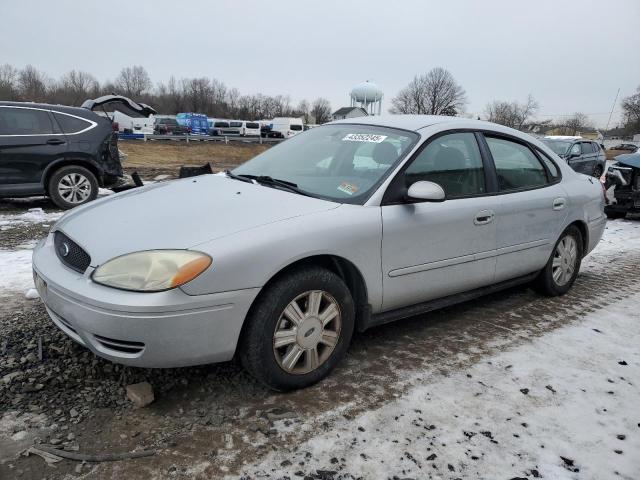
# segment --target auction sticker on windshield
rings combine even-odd
[[[380,143],[384,141],[387,137],[386,135],[368,134],[348,134],[341,140],[344,141],[362,142],[375,143]]]
[[[355,185],[351,184],[347,182],[343,182],[339,185],[338,190],[346,194],[351,195],[355,194],[359,189],[359,187]]]

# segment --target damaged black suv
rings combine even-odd
[[[117,144],[118,138],[105,108],[112,108],[138,116],[148,116],[157,112],[147,105],[136,103],[125,97],[108,95],[94,100],[86,100],[81,107],[77,107],[19,102],[0,102],[0,198],[48,195],[59,208],[69,209],[95,199],[100,187],[111,187],[119,182],[123,174]],[[105,112],[105,116],[99,115],[92,110],[100,106]]]

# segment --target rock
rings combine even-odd
[[[71,441],[75,439],[75,434],[73,433],[69,433],[67,436],[67,440]]]
[[[2,377],[2,383],[9,384],[13,379],[18,377],[21,376],[21,373],[17,371],[8,374]]]
[[[520,389],[520,392],[525,395],[527,395],[529,393],[529,389],[527,388],[524,388]]]
[[[428,462],[429,461],[432,461],[436,459],[437,457],[438,456],[434,453],[433,453],[427,457]]]
[[[71,418],[75,418],[79,415],[78,411],[74,408],[72,408],[69,412],[69,414]]]
[[[153,389],[150,383],[146,382],[140,382],[142,383],[133,384],[126,386],[126,395],[129,400],[133,402],[136,407],[141,408],[146,406],[152,403],[155,399]]]
[[[62,443],[62,439],[60,438],[54,438],[49,441],[50,446],[51,445],[55,445],[54,446],[58,445]]]

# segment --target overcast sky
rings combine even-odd
[[[137,64],[144,65],[154,82],[165,81],[173,74],[177,77],[214,76],[244,93],[289,94],[294,104],[303,98],[327,97],[335,109],[349,104],[350,87],[367,79],[375,81],[385,92],[383,107],[387,111],[392,97],[417,74],[438,66],[448,69],[467,92],[469,113],[482,113],[487,102],[494,99],[523,100],[530,92],[540,103],[539,117],[567,114],[577,111],[587,113],[597,125],[605,126],[618,87],[622,98],[631,94],[640,83],[640,0],[538,0],[534,1],[494,0],[475,1],[375,0],[245,0],[241,1],[111,0],[107,2],[79,0],[0,0],[0,61],[20,68],[30,63],[55,78],[73,68],[88,71],[102,81],[114,78],[122,67]]]

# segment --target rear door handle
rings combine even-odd
[[[566,204],[566,199],[564,198],[555,198],[553,202],[553,209],[556,210],[563,210]]]
[[[489,210],[483,210],[479,212],[478,212],[475,217],[474,222],[475,225],[483,225],[491,223],[493,221],[495,214],[493,211]]]
[[[56,138],[55,138],[54,138],[46,141],[46,144],[51,145],[61,145],[67,142],[64,141]]]

